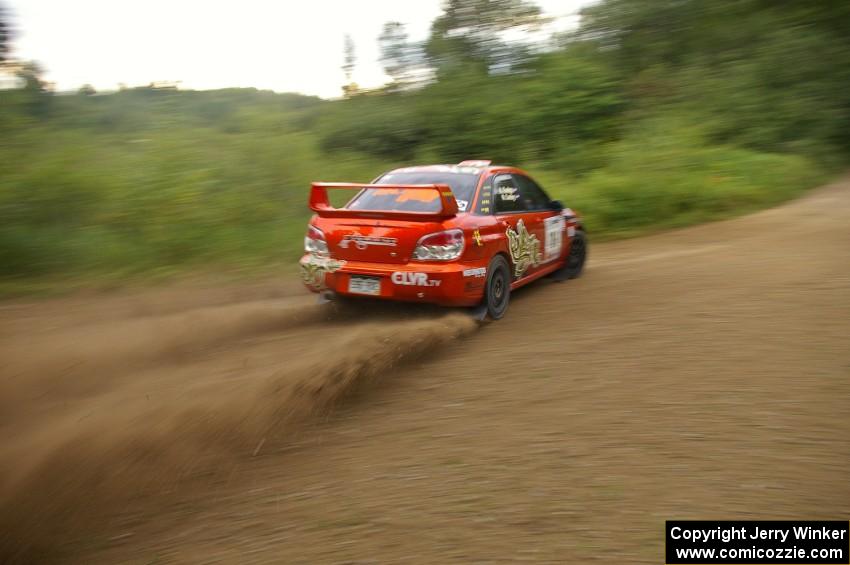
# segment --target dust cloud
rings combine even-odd
[[[126,505],[142,504],[184,489],[201,488],[206,477],[259,453],[269,437],[277,443],[296,436],[313,417],[328,413],[340,400],[394,374],[394,369],[474,331],[478,324],[462,314],[383,318],[357,323],[351,314],[316,305],[281,307],[271,300],[194,309],[183,313],[127,319],[45,332],[32,340],[7,340],[3,347],[2,414],[0,421],[0,531],[4,531],[0,560],[50,559],[63,538],[86,532]]]

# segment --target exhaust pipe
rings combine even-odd
[[[318,294],[318,304],[326,304],[332,302],[336,299],[336,293],[330,290],[324,290]]]

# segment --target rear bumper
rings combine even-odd
[[[354,296],[368,296],[381,299],[439,304],[450,306],[475,306],[482,300],[486,275],[486,265],[457,262],[440,263],[436,262],[412,262],[404,264],[393,264],[352,261],[337,261],[305,253],[300,262],[302,277],[308,289],[314,292],[330,291],[341,295]],[[352,291],[351,279],[358,276],[371,277],[378,280],[377,294],[367,294]]]

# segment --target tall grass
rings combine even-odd
[[[825,180],[826,174],[820,165],[801,155],[767,153],[725,145],[708,145],[690,130],[645,124],[642,128],[606,148],[607,165],[571,182],[556,174],[542,172],[541,179],[553,194],[582,213],[594,235],[609,238],[632,236],[649,231],[732,217],[782,202]]]
[[[325,103],[284,104],[246,93],[242,104],[213,105],[219,93],[179,93],[136,95],[121,93],[92,99],[75,96],[58,99],[49,119],[25,119],[0,141],[0,289],[62,288],[70,281],[141,280],[200,270],[262,271],[294,265],[302,245],[310,180],[366,182],[389,168],[406,163],[342,149],[328,150],[310,126],[326,107]],[[678,123],[641,121],[619,141],[584,145],[583,153],[573,153],[574,144],[542,162],[520,162],[556,197],[583,213],[594,238],[619,237],[738,214],[784,200],[823,180],[820,167],[803,157],[707,143],[697,130]],[[592,167],[573,166],[583,155]],[[427,158],[440,159],[438,151]]]

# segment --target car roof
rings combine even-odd
[[[467,165],[466,163],[454,164],[441,164],[414,166],[398,168],[388,172],[387,174],[408,173],[420,173],[431,172],[463,174],[480,174],[484,172],[494,172],[498,171],[511,172],[517,172],[523,174],[527,174],[523,171],[515,167],[502,165],[492,165],[487,161],[485,162],[475,162],[475,165]],[[480,165],[477,163],[488,163],[485,165]]]

